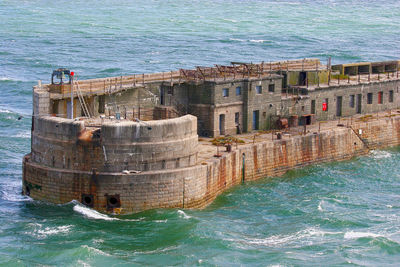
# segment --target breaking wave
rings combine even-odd
[[[81,214],[90,219],[103,220],[111,221],[114,220],[119,220],[118,218],[114,218],[107,215],[101,213],[97,211],[81,205],[80,204],[76,204],[73,208],[74,211]]]

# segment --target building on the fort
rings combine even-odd
[[[289,126],[308,124],[316,120],[330,120],[353,115],[380,111],[397,107],[398,90],[394,85],[398,77],[399,61],[381,62],[369,62],[335,65],[322,65],[317,58],[291,61],[253,64],[233,62],[231,66],[199,67],[195,69],[168,73],[119,77],[80,81],[81,91],[92,116],[121,114],[126,117],[144,120],[160,119],[191,114],[198,118],[198,132],[200,136],[210,136],[229,135],[256,130],[267,130],[282,126],[280,119],[286,119]],[[50,105],[40,112],[65,117],[69,114],[70,100],[68,96],[69,84],[50,86],[50,97],[45,93]],[[75,97],[74,117],[85,116],[77,97]]]

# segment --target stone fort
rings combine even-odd
[[[78,81],[70,70],[61,69],[54,71],[51,84],[39,84],[33,87],[33,105],[31,153],[23,158],[23,193],[33,198],[56,203],[64,203],[74,200],[100,211],[121,214],[156,208],[199,208],[205,206],[226,189],[243,182],[283,173],[289,169],[313,163],[344,159],[363,154],[372,148],[400,144],[400,117],[391,113],[372,122],[356,121],[322,131],[310,132],[305,129],[322,122],[365,116],[369,114],[399,109],[399,61],[371,62],[331,65],[330,58],[325,66],[317,59],[301,59],[288,61],[252,63],[234,62],[227,66],[219,65],[152,74],[140,74]],[[245,140],[242,144],[223,152],[209,142],[212,137],[235,135]],[[301,134],[290,134],[291,129],[304,128]]]

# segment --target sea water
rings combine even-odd
[[[400,259],[400,148],[378,151],[345,162],[324,164],[291,171],[282,177],[268,178],[236,187],[219,196],[210,206],[203,210],[159,209],[128,216],[108,216],[82,206],[76,201],[62,205],[54,205],[21,196],[22,156],[30,151],[30,131],[32,108],[32,87],[39,80],[48,83],[53,69],[64,67],[74,70],[79,79],[165,71],[217,64],[228,64],[232,61],[255,62],[317,57],[324,63],[330,55],[334,64],[346,62],[391,60],[399,58],[400,3],[396,1],[290,1],[219,1],[121,1],[113,0],[93,1],[16,1],[0,0],[0,266],[131,266],[168,265],[231,266],[238,265],[259,266],[342,265],[366,266],[397,265]]]

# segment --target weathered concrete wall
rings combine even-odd
[[[360,138],[365,144],[369,149],[383,148],[385,147],[396,146],[400,144],[400,121],[398,117],[394,117],[388,114],[384,117],[378,117],[374,116],[370,121],[364,122],[356,122],[352,124],[351,128],[358,134]]]
[[[377,112],[392,109],[400,107],[400,96],[398,89],[400,85],[400,81],[372,82],[368,84],[347,85],[345,84],[335,85],[333,80],[329,88],[318,88],[313,91],[309,91],[310,100],[308,105],[311,105],[311,100],[316,100],[316,116],[318,120],[330,120],[337,119],[337,97],[342,96],[342,117],[351,116],[357,114],[357,95],[362,95],[361,108],[361,114]],[[326,101],[328,98],[328,111],[322,111],[322,103]],[[383,92],[382,102],[378,104],[378,92]],[[368,104],[368,93],[372,93],[372,103]],[[393,101],[389,102],[389,96],[391,90],[393,93]],[[354,101],[352,107],[350,104],[351,95],[354,96]]]
[[[194,166],[152,171],[145,171],[134,174],[124,174],[120,172],[98,172],[60,168],[59,166],[49,167],[41,162],[36,162],[29,154],[24,160],[24,192],[30,194],[33,198],[46,200],[56,203],[64,203],[76,199],[81,201],[85,195],[93,195],[94,202],[93,207],[99,211],[129,213],[154,208],[182,207],[187,208],[198,208],[206,206],[219,194],[225,190],[244,181],[256,180],[263,177],[280,175],[290,169],[316,163],[347,159],[367,153],[369,149],[400,144],[400,117],[385,117],[378,121],[353,123],[352,128],[340,127],[319,133],[315,133],[302,136],[296,136],[289,139],[269,141],[240,146],[231,153],[226,153],[220,158],[213,158]],[[82,126],[79,122],[70,127],[70,137],[75,135]],[[116,207],[109,204],[109,196],[118,197],[120,206]],[[117,129],[113,127],[106,130],[106,136],[114,137]],[[154,141],[156,136],[144,137],[143,141]],[[59,130],[47,133],[55,138]]]
[[[191,166],[196,163],[198,138],[196,118],[190,115],[178,118],[165,120],[141,122],[122,121],[104,122],[101,128],[85,128],[84,122],[55,117],[34,118],[34,129],[32,133],[32,161],[48,167],[89,171],[94,168],[101,172],[119,172],[126,170],[145,171],[163,169],[171,169],[179,167]]]

